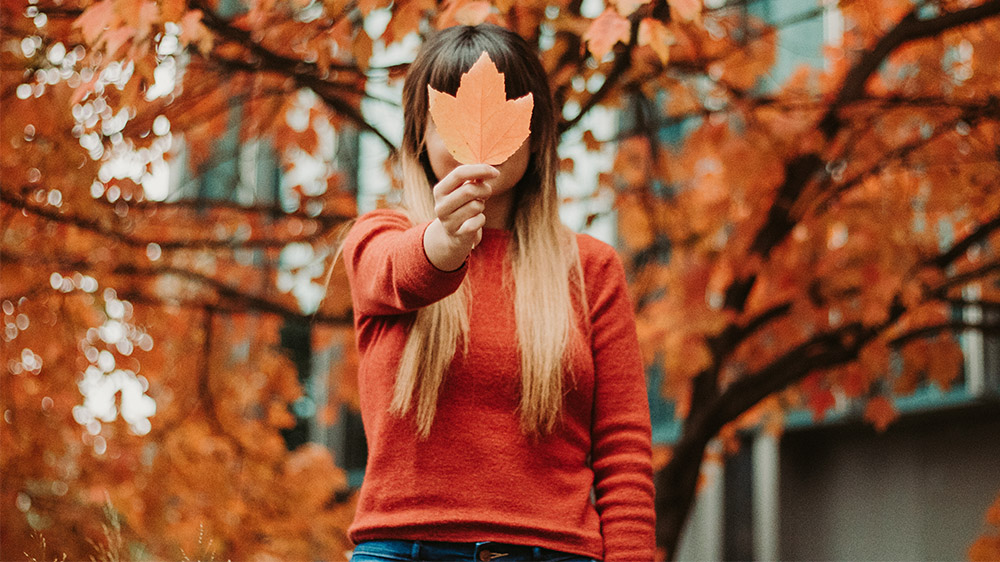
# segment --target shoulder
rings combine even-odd
[[[412,221],[405,212],[395,209],[377,209],[361,215],[352,221],[343,239],[349,247],[370,236],[380,232],[405,230],[413,226]]]
[[[588,308],[593,312],[602,309],[607,303],[617,300],[628,293],[626,273],[621,259],[616,249],[612,246],[600,240],[585,234],[577,234],[576,238],[584,290],[588,304]]]
[[[377,209],[363,214],[356,218],[351,229],[360,228],[368,228],[381,225],[392,226],[398,226],[404,228],[412,226],[412,221],[406,213],[398,209],[383,208],[385,209]]]
[[[589,280],[590,276],[594,274],[600,275],[623,269],[622,261],[616,249],[609,244],[589,235],[577,233],[576,239],[581,267],[585,278]]]

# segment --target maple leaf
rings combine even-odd
[[[821,388],[809,396],[808,405],[813,415],[813,419],[816,423],[824,419],[826,411],[832,408],[836,405],[836,399],[830,390],[825,388]]]
[[[80,28],[82,35],[87,43],[94,44],[105,30],[119,22],[120,20],[114,9],[114,4],[109,0],[103,0],[93,4],[84,10],[82,14],[75,20],[74,26]]]
[[[408,0],[404,2],[398,1],[394,3],[392,16],[381,38],[387,45],[401,40],[411,33],[417,31],[422,20],[424,13],[433,10],[435,6],[433,0]]]
[[[866,406],[864,416],[865,420],[871,422],[877,431],[881,432],[885,431],[888,425],[898,417],[898,413],[889,399],[884,396],[876,396],[870,400]]]
[[[430,113],[438,132],[452,156],[463,164],[482,163],[497,165],[503,162],[513,154],[529,136],[533,101],[532,93],[513,100],[506,100],[504,75],[499,71],[485,51],[470,69],[461,78],[455,97],[428,86]]]
[[[484,22],[491,13],[492,7],[489,2],[481,1],[474,1],[466,4],[456,10],[454,17],[456,22],[461,25],[474,26]]]
[[[387,0],[360,0],[357,5],[363,16],[367,17],[374,10],[388,7],[391,3]]]
[[[179,37],[180,42],[185,45],[197,42],[199,50],[203,53],[207,53],[212,50],[213,40],[213,36],[206,26],[202,22],[202,12],[199,10],[191,10],[184,15],[181,21],[180,26],[182,31]]]
[[[587,42],[588,49],[597,61],[602,60],[618,42],[628,43],[630,39],[630,25],[628,20],[612,8],[607,8],[602,14],[595,19],[582,38]]]
[[[649,46],[657,55],[663,65],[666,65],[669,60],[669,46],[676,42],[674,35],[664,26],[662,22],[652,18],[643,18],[640,23],[637,39],[639,46]]]
[[[979,537],[970,548],[968,552],[968,559],[974,562],[985,562],[994,561],[1000,558],[1000,535],[995,534],[993,535],[984,535]]]
[[[178,22],[183,16],[186,10],[186,2],[182,0],[163,0],[161,3],[161,15],[164,22]]]
[[[943,390],[947,391],[962,372],[962,368],[964,361],[964,355],[958,343],[948,337],[939,337],[935,343],[933,353],[929,354],[927,366],[927,377],[934,382]]]
[[[614,5],[619,13],[623,16],[627,16],[631,14],[637,9],[642,6],[649,3],[650,0],[612,0],[610,3]]]
[[[668,0],[672,14],[678,19],[685,22],[698,21],[703,7],[703,0]]]

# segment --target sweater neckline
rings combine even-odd
[[[483,239],[490,238],[498,238],[509,239],[512,235],[512,231],[506,229],[500,228],[493,228],[485,227],[481,229],[483,234]]]
[[[498,252],[503,252],[509,245],[512,238],[512,232],[508,230],[499,228],[484,228],[482,230],[482,237],[474,251],[484,252],[490,255],[494,255]]]

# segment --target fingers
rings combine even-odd
[[[435,214],[450,235],[464,237],[477,232],[485,222],[485,201],[493,193],[486,180],[495,178],[499,173],[494,167],[486,165],[465,165],[457,167],[434,187],[435,205]]]
[[[462,231],[461,227],[470,220],[478,216],[484,216],[485,204],[481,199],[473,199],[451,212],[446,214],[439,214],[439,218],[447,231],[457,235]]]
[[[480,213],[464,221],[455,232],[456,236],[463,238],[471,235],[473,238],[473,247],[478,243],[482,236],[482,232],[481,230],[485,224],[486,218],[484,214]]]
[[[486,221],[485,210],[485,201],[493,192],[487,181],[496,178],[500,172],[493,167],[483,164],[458,166],[449,173],[434,187],[435,213],[445,235],[452,239],[448,247],[460,249],[459,253],[464,260],[470,250],[480,242]]]
[[[477,182],[473,183],[466,183],[443,197],[436,199],[435,204],[435,213],[438,218],[445,220],[450,215],[458,212],[468,205],[475,203],[474,207],[480,205],[491,196],[492,191],[488,184]],[[482,212],[482,208],[480,210],[476,212]]]
[[[499,171],[494,167],[484,164],[476,164],[472,165],[462,165],[455,168],[444,177],[434,188],[434,194],[435,202],[450,194],[468,182],[473,182],[482,183],[499,175]]]

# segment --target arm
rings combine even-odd
[[[433,188],[436,218],[429,223],[413,226],[402,212],[378,211],[368,214],[357,222],[346,237],[343,250],[355,311],[361,314],[376,315],[409,312],[436,302],[455,291],[465,276],[464,263],[472,249],[481,238],[485,218],[483,211],[492,188],[485,181],[494,178],[500,173],[489,165],[467,165],[454,168]]]
[[[465,276],[466,270],[462,267],[455,271],[441,271],[430,262],[424,250],[423,239],[428,223],[413,225],[402,212],[387,210],[377,210],[360,217],[350,230],[344,242],[343,253],[354,309],[357,314],[370,315],[396,314],[412,311],[437,301],[457,290]]]
[[[485,180],[496,178],[500,172],[491,166],[479,164],[457,166],[442,179],[433,189],[436,219],[430,223],[424,232],[423,243],[428,260],[439,269],[449,271],[461,268],[474,246],[482,239],[482,228],[485,224],[485,201],[493,192]]]
[[[653,560],[655,555],[654,520],[650,417],[644,372],[637,339],[632,304],[628,295],[623,267],[617,255],[608,247],[608,256],[602,256],[600,267],[590,276],[592,343],[595,367],[595,397],[592,430],[592,454],[595,477],[596,507],[601,520],[606,560]]]

